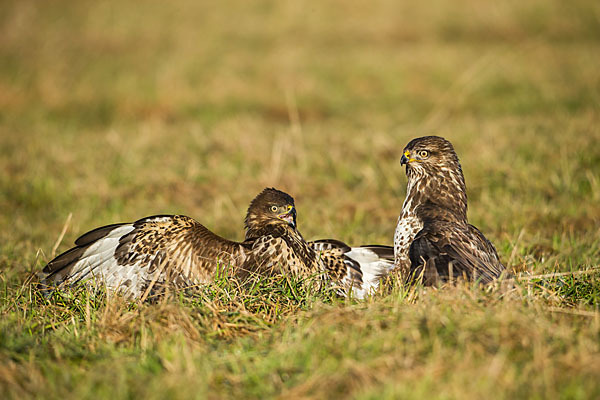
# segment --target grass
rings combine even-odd
[[[217,398],[314,397],[391,398],[596,398],[600,396],[600,174],[600,7],[591,1],[476,2],[439,0],[426,4],[380,0],[364,4],[330,1],[308,4],[289,1],[171,2],[37,2],[26,0],[0,4],[0,347],[0,392],[9,398]],[[485,289],[457,286],[437,290],[394,286],[366,301],[342,300],[286,279],[259,282],[247,289],[224,278],[190,297],[174,294],[143,305],[84,290],[43,298],[30,280],[55,253],[67,249],[78,235],[97,226],[162,213],[184,213],[224,236],[240,240],[247,203],[267,185],[279,188],[295,196],[300,230],[307,239],[333,237],[353,244],[390,243],[407,184],[398,160],[402,147],[413,137],[434,133],[452,140],[459,154],[467,182],[470,220],[494,242],[503,261],[521,277],[503,286]]]

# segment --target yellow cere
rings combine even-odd
[[[409,149],[408,151],[407,149],[404,153],[404,157],[405,155],[408,159],[408,161],[409,163],[415,161],[421,161],[416,159],[415,159],[411,157]]]

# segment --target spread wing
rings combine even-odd
[[[357,298],[363,298],[377,289],[380,279],[388,274],[394,266],[394,247],[387,246],[373,245],[357,247],[351,247],[341,241],[330,239],[312,241],[308,243],[314,250],[318,252],[325,266],[326,270],[331,277],[341,283],[343,287],[352,288],[353,296]]]
[[[219,265],[228,266],[238,266],[242,264],[248,250],[248,245],[227,240],[216,235],[199,223],[191,218],[179,215],[159,215],[141,219],[133,223],[115,224],[98,228],[87,233],[75,241],[76,246],[51,260],[43,270],[44,275],[42,283],[50,287],[69,285],[93,279],[98,279],[109,288],[118,290],[127,296],[136,298],[141,296],[149,285],[156,283],[165,283],[185,287],[207,282],[211,279]]]
[[[477,228],[469,224],[445,223],[432,223],[427,225],[418,233],[410,247],[409,253],[414,275],[419,276],[422,272],[426,284],[433,284],[440,280],[446,280],[451,276],[455,278],[465,277],[470,280],[478,280],[483,283],[488,283],[499,277],[504,270],[494,247]]]

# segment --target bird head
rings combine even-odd
[[[441,137],[435,136],[426,136],[411,140],[405,147],[400,161],[401,165],[406,165],[406,172],[408,179],[407,195],[416,196],[422,202],[427,201],[453,211],[458,215],[466,217],[467,201],[464,178],[457,154],[449,141]]]
[[[406,165],[407,172],[413,169],[418,171],[423,169],[427,172],[434,173],[445,168],[460,168],[458,158],[451,143],[447,140],[441,137],[435,136],[426,136],[411,140],[405,147],[400,161],[401,165]]]
[[[260,232],[264,229],[275,226],[289,227],[296,229],[296,211],[293,198],[286,193],[273,188],[266,188],[252,200],[248,209],[245,221],[246,233],[247,238]]]

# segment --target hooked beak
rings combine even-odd
[[[407,149],[403,154],[400,161],[401,166],[407,164],[411,161],[410,154],[410,153]]]
[[[289,210],[286,213],[278,215],[278,218],[286,222],[291,226],[295,228],[296,226],[296,211],[295,207],[291,206],[290,206]]]

